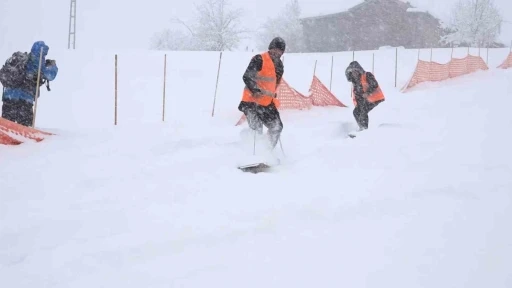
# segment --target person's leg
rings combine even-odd
[[[355,118],[361,130],[363,130],[368,129],[369,125],[369,112],[377,106],[380,102],[370,103],[372,102],[365,101],[361,101],[356,107],[353,112]]]
[[[2,110],[2,118],[14,122],[16,122],[17,113],[17,109],[15,103],[16,100],[5,99],[4,101],[3,99]]]
[[[247,120],[249,128],[254,131],[256,131],[260,134],[262,134],[263,126],[263,125],[257,114],[257,107],[256,103],[251,102],[247,102],[241,101],[238,107],[239,111],[243,112]]]
[[[30,127],[32,126],[34,114],[33,111],[33,104],[23,100],[19,100],[18,102],[17,100],[17,108],[18,112],[16,118],[17,118],[16,122],[20,124],[25,126]]]
[[[364,115],[365,115],[363,119],[365,127],[367,127],[364,129],[368,129],[369,125],[369,112],[373,110],[380,102],[376,102],[372,103],[370,102],[366,102],[364,106]]]
[[[249,127],[254,131],[255,131],[259,134],[262,134],[263,130],[263,124],[258,115],[256,109],[246,109],[244,113],[245,113],[248,123]]]
[[[363,105],[358,104],[354,109],[353,112],[354,117],[358,125],[360,130],[363,130],[368,128],[368,115],[365,111]]]
[[[283,129],[283,124],[279,112],[273,103],[271,105],[264,107],[260,106],[258,110],[258,114],[261,120],[265,126],[268,130],[268,133],[271,149],[274,149],[278,142],[280,138],[281,133]]]

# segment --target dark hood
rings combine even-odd
[[[348,82],[349,81],[353,82],[359,79],[354,79],[353,78],[352,72],[355,71],[357,75],[358,78],[364,73],[365,73],[365,71],[361,65],[356,61],[354,61],[350,63],[346,69],[345,74]]]

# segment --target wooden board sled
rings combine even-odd
[[[237,167],[244,172],[248,172],[256,174],[257,173],[266,171],[272,167],[267,164],[263,163],[252,163],[254,164],[250,164]]]

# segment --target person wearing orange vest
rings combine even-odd
[[[353,113],[356,121],[359,126],[360,130],[368,129],[369,123],[369,118],[368,113],[386,99],[377,81],[371,72],[366,72],[363,68],[357,61],[352,61],[346,69],[345,73],[347,81],[351,82],[353,86],[352,95],[353,102],[355,106]]]
[[[243,80],[245,84],[241,101],[237,109],[244,113],[247,119],[250,128],[260,134],[263,132],[263,125],[267,126],[271,149],[274,149],[277,144],[283,129],[283,124],[278,110],[279,104],[277,97],[277,88],[281,81],[284,71],[284,66],[280,58],[284,54],[286,47],[285,41],[281,37],[276,37],[270,43],[268,47],[268,51],[253,56],[243,76]]]

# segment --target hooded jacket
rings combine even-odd
[[[375,92],[379,87],[379,85],[373,74],[370,72],[366,72],[363,68],[357,61],[352,61],[346,69],[345,73],[347,81],[352,82],[353,86],[353,91],[355,98],[358,103],[362,103],[359,101],[365,101],[365,97],[363,95],[365,92],[361,80],[361,76],[366,73],[366,79],[368,83],[368,88],[366,92],[367,94],[371,94]],[[355,76],[353,73],[351,72],[355,72]]]
[[[44,84],[44,81],[53,81],[56,77],[58,72],[58,68],[55,63],[46,63],[46,57],[50,48],[42,41],[36,41],[33,45],[29,54],[29,58],[25,67],[25,79],[20,87],[12,88],[5,88],[2,99],[3,101],[8,100],[24,100],[32,104],[35,100],[36,89],[40,54],[42,48],[42,62],[41,73],[40,86]]]

